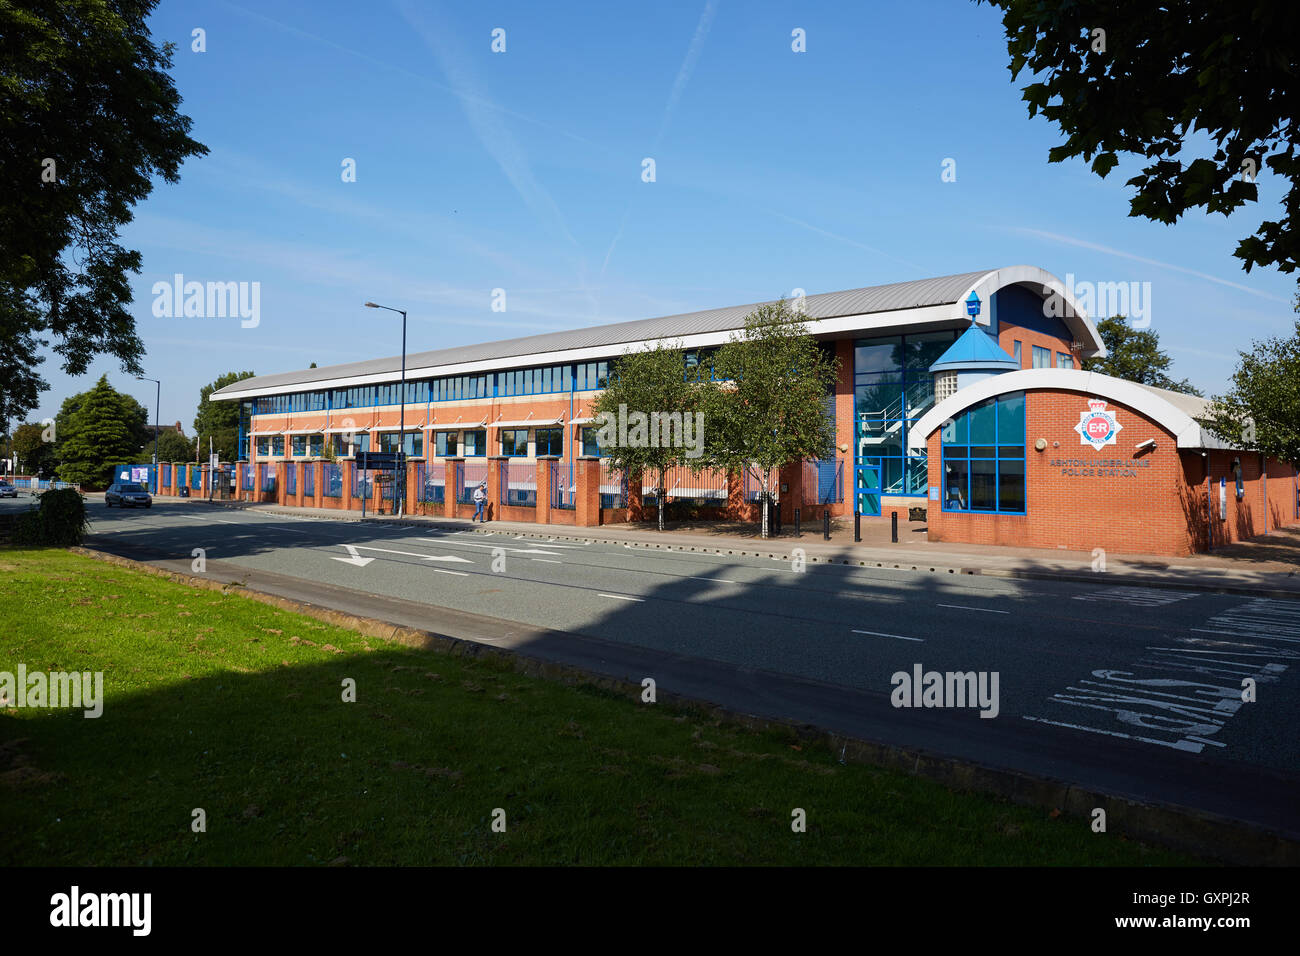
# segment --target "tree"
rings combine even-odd
[[[59,432],[59,475],[62,480],[81,484],[89,488],[103,487],[111,483],[114,466],[131,460],[141,446],[138,431],[135,427],[139,405],[132,397],[115,391],[104,374],[92,389],[78,397],[80,401]]]
[[[1109,354],[1104,358],[1083,359],[1083,368],[1121,379],[1198,396],[1203,394],[1186,379],[1174,381],[1165,373],[1171,363],[1169,356],[1160,349],[1158,335],[1154,330],[1132,328],[1123,316],[1113,316],[1098,323],[1097,327]]]
[[[187,462],[194,461],[196,456],[194,441],[171,428],[160,430],[158,438],[158,462]],[[136,455],[144,460],[151,460],[153,453],[153,442],[151,438]]]
[[[44,476],[53,470],[56,462],[55,443],[56,432],[54,428],[40,423],[27,423],[21,425],[15,430],[12,441],[13,452],[17,457],[19,470],[30,474]]]
[[[210,437],[212,447],[217,453],[221,461],[234,461],[238,459],[239,402],[213,401],[209,398],[213,392],[241,380],[255,376],[252,371],[226,373],[200,389],[200,399],[194,425],[202,457],[207,455]]]
[[[615,362],[601,392],[593,402],[592,412],[599,422],[598,440],[603,454],[607,450],[610,463],[631,478],[638,478],[644,471],[657,476],[658,527],[661,532],[665,528],[666,474],[669,469],[684,464],[694,465],[702,459],[687,455],[703,451],[697,427],[698,393],[702,386],[686,381],[684,354],[680,346],[658,343],[637,352],[628,353]]]
[[[132,396],[119,392],[124,410],[123,416],[132,437],[133,448],[137,449],[143,446],[146,441],[152,443],[154,431],[149,419],[148,410]],[[62,461],[62,443],[69,425],[78,409],[87,401],[94,391],[93,389],[75,394],[65,399],[55,417],[56,458]],[[128,457],[136,456],[134,452]]]
[[[81,375],[98,354],[115,356],[127,373],[139,374],[143,346],[135,331],[129,275],[140,271],[141,256],[117,243],[119,229],[132,220],[132,208],[151,193],[156,177],[173,184],[186,157],[206,154],[208,149],[188,136],[191,120],[177,111],[181,100],[169,75],[173,44],[155,45],[146,24],[158,0],[8,0],[0,5],[0,413],[18,417],[32,408],[48,385],[37,372],[40,348],[50,344],[68,375]]]
[[[1081,155],[1104,178],[1126,153],[1143,157],[1147,165],[1125,184],[1135,188],[1129,213],[1169,225],[1193,208],[1226,215],[1258,198],[1255,177],[1267,170],[1289,182],[1280,221],[1266,221],[1233,252],[1248,272],[1254,265],[1276,265],[1284,274],[1296,270],[1300,255],[1295,218],[1300,202],[1296,149],[1300,131],[1294,115],[1295,38],[1300,32],[1300,8],[1291,0],[1131,2],[1118,4],[1107,0],[988,0],[1002,10],[1013,81],[1026,67],[1038,79],[1022,89],[1031,117],[1040,112],[1066,135],[1065,142],[1049,150],[1050,163]]]
[[[1291,337],[1278,337],[1254,343],[1251,351],[1239,353],[1240,359],[1228,393],[1214,398],[1205,416],[1197,420],[1237,447],[1256,450],[1271,458],[1300,463],[1300,319]]]
[[[824,412],[824,398],[834,388],[838,360],[823,351],[802,322],[783,300],[760,307],[747,317],[744,330],[719,349],[714,360],[715,373],[727,381],[723,386],[708,390],[704,416],[710,432],[705,454],[711,464],[738,472],[751,471],[761,482],[763,491],[762,537],[768,537],[770,501],[777,500],[778,469],[789,463],[822,456],[835,442],[834,425]]]

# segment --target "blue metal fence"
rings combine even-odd
[[[573,473],[572,463],[561,461],[553,461],[548,463],[550,468],[550,507],[558,509],[574,509],[576,504],[576,478]]]

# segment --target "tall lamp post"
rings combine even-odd
[[[404,419],[404,411],[407,397],[405,387],[406,341],[406,331],[407,315],[406,311],[376,304],[368,300],[364,307],[393,311],[402,315],[402,341],[399,433],[398,460],[401,464],[400,475],[400,488],[394,490],[398,516],[404,515],[406,484],[406,465]]]
[[[154,486],[152,490],[155,495],[159,492],[158,481],[158,447],[160,406],[160,380],[137,376],[138,380],[155,382],[156,386],[155,419],[155,436],[153,456],[153,482]]]

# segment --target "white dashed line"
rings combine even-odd
[[[990,613],[1009,614],[1010,611],[967,606],[944,604],[938,604],[937,606],[946,608],[961,609]]]
[[[851,633],[875,636],[879,636],[908,641],[919,642],[923,642],[924,639],[891,634],[880,632],[876,632],[854,629]]]
[[[602,593],[599,593],[598,596],[619,600],[643,603],[645,599],[623,595],[618,595]]]

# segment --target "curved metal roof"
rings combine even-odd
[[[570,349],[623,346],[632,343],[670,339],[692,334],[743,329],[745,318],[757,308],[768,303],[763,302],[632,321],[407,354],[407,371],[418,370],[421,377],[437,373],[437,367],[555,352]],[[852,315],[911,309],[955,303],[989,269],[954,275],[805,296],[805,314],[812,320]],[[240,381],[212,393],[214,400],[254,392],[269,395],[279,389],[298,389],[311,383],[390,373],[396,376],[402,367],[400,355],[336,365],[258,376]]]

